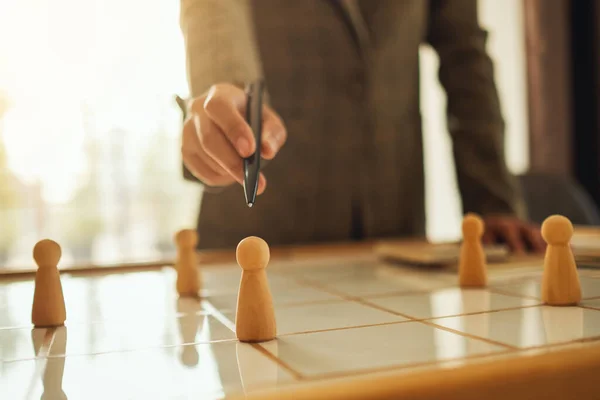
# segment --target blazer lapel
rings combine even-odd
[[[360,48],[363,55],[367,57],[368,50],[370,46],[370,41],[369,32],[365,21],[358,5],[357,0],[334,0],[339,3],[348,23],[355,34]]]

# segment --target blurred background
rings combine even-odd
[[[37,240],[49,236],[63,245],[63,263],[109,263],[151,260],[169,256],[173,251],[172,236],[177,229],[194,226],[202,193],[196,184],[182,180],[180,148],[181,113],[173,96],[187,96],[183,41],[179,28],[179,2],[160,0],[10,0],[0,2],[0,266],[31,265],[31,249]],[[598,99],[598,23],[600,14],[597,1],[537,0],[479,0],[481,22],[490,33],[488,48],[496,64],[496,77],[507,125],[507,161],[511,172],[521,176],[535,171],[567,177],[581,184],[597,205],[600,195],[598,186],[599,158]],[[456,239],[459,235],[461,211],[445,117],[445,96],[437,81],[437,56],[425,45],[422,50],[422,108],[424,117],[428,236],[435,241]]]
[[[183,43],[178,24],[179,8],[177,1],[151,0],[84,0],[28,0],[0,2],[0,95],[0,265],[31,263],[31,247],[39,238],[50,237],[62,244],[64,262],[108,262],[155,259],[172,248],[172,238],[176,229],[194,225],[198,208],[199,188],[181,179],[180,134],[182,114],[174,100],[174,94],[187,95]]]

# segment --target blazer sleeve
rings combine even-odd
[[[479,25],[477,5],[477,0],[431,0],[427,36],[427,40],[439,56],[440,65],[438,73],[440,82],[447,94],[447,119],[448,129],[452,139],[458,185],[461,193],[464,212],[475,212],[481,214],[513,214],[525,219],[526,212],[518,183],[507,167],[505,160],[504,130],[505,126],[498,94],[494,78],[494,65],[486,50],[487,32]]]
[[[180,27],[184,41],[186,61],[186,71],[190,97],[196,97],[206,92],[214,83],[227,82],[243,87],[247,83],[263,77],[251,14],[250,6],[248,0],[180,0]],[[183,165],[183,175],[186,180],[202,183]],[[204,184],[207,192],[219,192],[224,188],[212,188]]]
[[[180,0],[180,25],[184,40],[186,60],[186,69],[191,97],[198,96],[207,91],[211,85],[221,82],[228,82],[242,86],[246,83],[253,81],[262,77],[262,72],[251,14],[250,6],[247,0]]]

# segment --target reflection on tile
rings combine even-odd
[[[600,337],[600,311],[575,307],[559,307],[542,306],[510,310],[481,314],[435,319],[430,322],[452,329],[513,346],[522,348],[561,343],[589,338]]]
[[[168,319],[158,319],[154,321],[141,323],[134,320],[110,321],[87,324],[72,323],[65,326],[52,329],[36,328],[0,329],[0,359],[6,361],[33,358],[37,356],[45,356],[49,347],[51,355],[66,355],[97,353],[138,349],[147,347],[164,346],[192,343],[205,343],[224,340],[235,340],[235,334],[213,316],[202,313],[189,313]],[[57,346],[57,337],[66,333],[66,329],[70,331],[71,339],[68,347],[61,352]]]
[[[136,321],[111,321],[88,324],[71,324],[57,329],[57,333],[62,329],[68,329],[70,337],[66,351],[66,355],[93,354],[107,352],[122,351],[162,346],[169,346],[190,343],[205,343],[224,340],[234,340],[236,334],[211,315],[201,314],[186,314],[176,318],[159,320],[148,323],[140,323]]]
[[[434,291],[429,293],[372,298],[367,301],[381,307],[418,319],[423,319],[503,309],[534,305],[541,303],[535,300],[492,293],[484,289],[470,289],[451,288]]]
[[[0,361],[9,361],[21,359],[26,359],[46,356],[51,345],[53,336],[52,329],[42,328],[21,328],[17,329],[6,329],[0,330]]]
[[[177,298],[175,287],[175,273],[170,267],[155,271],[148,271],[132,274],[117,274],[81,277],[62,277],[63,287],[67,309],[67,319],[68,323],[77,322],[89,322],[128,319],[154,319],[172,315],[172,311]]]
[[[359,326],[372,325],[402,321],[406,320],[405,318],[358,303],[350,301],[320,303],[305,305],[276,308],[276,312],[277,334],[279,335],[335,329]],[[226,312],[225,316],[231,321],[235,322],[235,314]]]
[[[180,297],[175,302],[176,306],[177,316],[191,314],[201,313],[205,312],[200,299],[188,297]]]
[[[158,320],[175,318],[176,312],[185,313],[202,311],[202,304],[196,299],[179,299],[175,289],[175,273],[169,268],[156,271],[146,271],[133,274],[90,275],[84,278],[65,275],[61,277],[67,312],[66,324],[79,323],[89,323],[111,321],[137,321],[141,324],[154,323]],[[0,285],[0,329],[24,327],[31,328],[31,307],[35,283],[31,280]],[[183,304],[179,304],[182,300],[186,300]]]
[[[300,373],[309,376],[400,366],[415,363],[430,362],[506,350],[505,348],[478,341],[417,322],[402,322],[402,323],[333,331],[329,331],[279,337],[277,340],[261,344],[266,349],[279,357],[282,361]]]
[[[149,349],[132,352],[50,358],[45,363],[37,363],[33,360],[5,363],[0,380],[0,384],[7,399],[35,398],[64,399],[153,398],[221,398],[231,394],[240,394],[264,387],[270,388],[294,381],[292,376],[250,345],[233,342],[218,343]],[[180,354],[192,349],[198,355],[195,363],[181,364]],[[39,378],[35,378],[37,369]]]
[[[541,298],[541,279],[534,280],[529,280],[513,283],[501,285],[497,285],[494,287],[501,291],[504,293],[526,296],[537,298]],[[580,275],[581,289],[583,298],[589,298],[600,297],[600,280],[592,277]]]
[[[269,358],[265,356],[258,357],[256,354],[257,350],[249,345],[238,342],[236,344],[236,354],[239,373],[242,386],[247,395],[259,382],[262,389],[276,389],[280,382],[279,375],[283,373],[280,366]],[[283,375],[287,377],[289,382],[291,375],[284,371]]]
[[[67,311],[67,323],[89,323],[97,321],[132,319],[145,320],[153,320],[173,315],[174,305],[178,298],[175,288],[175,274],[170,267],[159,270],[130,273],[115,273],[107,275],[91,275],[85,277],[62,275],[61,279]],[[0,311],[0,328],[31,327],[31,310],[34,288],[34,280],[28,280],[0,286],[0,296],[4,297]]]
[[[270,280],[270,287],[273,298],[274,305],[279,306],[303,303],[308,303],[335,300],[340,300],[341,298],[325,291],[294,283],[287,283],[284,285],[272,284]],[[209,296],[205,299],[220,312],[235,313],[237,306],[237,289],[235,293]]]

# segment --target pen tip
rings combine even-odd
[[[249,206],[251,208],[253,205],[252,201],[251,203],[250,201],[248,204],[248,208]]]

